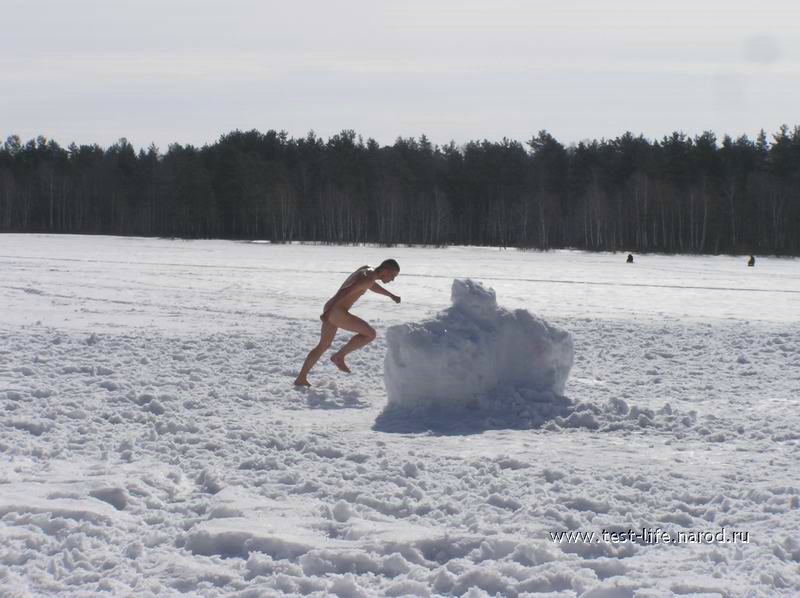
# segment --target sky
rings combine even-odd
[[[40,134],[66,145],[71,142],[109,144],[124,136],[136,146],[213,143],[221,134],[235,129],[284,130],[297,137],[312,130],[325,138],[347,128],[389,145],[398,137],[426,135],[436,144],[507,138],[525,141],[544,128],[564,143],[614,137],[628,131],[656,139],[677,130],[694,136],[706,130],[735,136],[800,124],[800,2],[768,0],[594,0],[523,1],[515,0],[357,0],[325,1],[87,0],[0,0],[0,137],[18,133],[25,141]]]

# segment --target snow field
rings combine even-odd
[[[710,299],[680,307],[680,293],[716,272],[717,258],[674,258],[673,290],[628,287],[604,289],[652,308],[645,316],[626,310],[614,318],[590,310],[576,316],[575,300],[590,306],[593,296],[574,299],[576,284],[527,284],[528,308],[572,335],[575,361],[562,398],[504,393],[506,411],[474,417],[427,419],[414,412],[387,418],[383,370],[386,326],[419,321],[448,306],[449,281],[403,272],[391,289],[404,297],[398,307],[376,296],[364,299],[354,311],[374,323],[379,339],[349,360],[355,374],[344,376],[325,360],[309,376],[316,387],[301,393],[288,386],[308,348],[316,342],[318,301],[306,296],[319,287],[335,291],[338,272],[364,263],[354,248],[311,248],[334,274],[299,283],[309,248],[299,246],[294,263],[285,247],[254,246],[270,273],[228,270],[224,263],[243,267],[247,245],[222,242],[2,236],[4,260],[0,343],[0,595],[80,595],[101,592],[140,596],[411,595],[596,596],[743,595],[790,596],[800,593],[800,487],[797,482],[800,420],[796,406],[800,377],[800,326],[779,309],[797,279],[796,262],[765,259],[764,279],[747,283],[780,292],[761,294],[764,311],[731,317],[740,302],[738,291],[721,291],[726,309],[699,320]],[[551,542],[549,531],[643,528],[677,530],[746,530],[750,544],[668,545]],[[451,259],[446,270],[490,282],[505,305],[507,295],[492,277],[521,266],[516,253],[458,247],[457,251],[398,249],[400,264]],[[567,253],[522,255],[546,268],[576,268],[574,261],[605,258]],[[187,254],[181,266],[163,266],[172,251]],[[619,256],[607,256],[603,271],[612,272]],[[526,416],[532,398],[543,404]],[[548,313],[539,304],[564,306]],[[124,262],[113,267],[92,260]],[[386,250],[365,249],[378,258]]]

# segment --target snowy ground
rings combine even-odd
[[[742,258],[638,256],[636,265],[624,264],[625,254],[541,253],[479,248],[383,249],[71,236],[0,235],[0,596],[85,595],[104,590],[140,596],[411,595],[592,596],[792,596],[800,594],[800,322],[800,268],[797,260],[762,258],[750,269]],[[500,305],[525,308],[573,334],[576,359],[561,407],[530,425],[451,426],[442,431],[384,420],[383,333],[388,325],[421,320],[448,305],[452,278],[469,276],[495,288]],[[289,386],[306,352],[316,341],[322,304],[353,268],[392,256],[404,267],[391,289],[404,298],[399,306],[376,294],[364,298],[354,311],[374,324],[380,338],[350,359],[353,375],[339,374],[327,360],[311,373],[314,389],[302,393]],[[639,529],[698,532],[749,531],[749,543],[657,544],[642,542],[552,542],[550,532]]]

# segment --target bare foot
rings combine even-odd
[[[307,378],[297,378],[294,382],[295,387],[296,386],[307,387],[311,387],[311,385]]]
[[[340,371],[347,373],[351,373],[351,371],[344,361],[344,357],[337,355],[339,354],[334,354],[330,359],[336,366]]]

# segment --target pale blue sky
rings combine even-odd
[[[772,133],[781,123],[800,124],[800,3],[783,1],[639,0],[479,1],[471,0],[225,1],[181,0],[93,1],[0,0],[0,135],[19,134],[26,139],[41,133],[62,142],[109,144],[124,135],[136,145],[212,142],[229,129],[283,129],[298,137],[312,129],[325,137],[347,127],[388,144],[396,137],[426,134],[436,143],[506,137],[523,140],[545,128],[566,144],[586,138],[614,137],[628,130],[656,138],[675,130],[755,135],[762,126]]]

